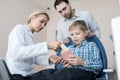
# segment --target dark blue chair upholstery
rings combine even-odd
[[[90,42],[95,42],[100,51],[100,55],[102,60],[103,66],[103,68],[96,77],[99,78],[105,75],[105,72],[104,74],[103,69],[107,69],[107,58],[105,50],[103,45],[99,39],[95,36],[91,36],[93,37],[87,37],[86,40]],[[62,64],[56,64],[55,67],[55,69],[59,69]],[[68,44],[64,44],[67,46],[71,45],[72,44],[74,43],[72,41],[69,37],[70,41]],[[60,52],[62,51],[60,50],[58,50],[57,55],[60,56],[61,56]]]

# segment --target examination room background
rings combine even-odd
[[[34,34],[37,39],[38,43],[40,41],[52,41],[56,40],[56,36],[57,22],[61,17],[54,8],[53,5],[55,4],[52,2],[49,3],[43,2],[43,5],[41,0],[41,3],[37,2],[37,0],[4,0],[0,0],[0,58],[1,58],[5,59],[6,51],[7,51],[8,35],[12,29],[16,24],[26,24],[27,19],[29,14],[34,11],[39,9],[44,10],[46,10],[50,16],[50,20],[47,26],[45,29],[39,32]],[[108,64],[109,68],[117,69],[116,68],[115,60],[115,56],[113,53],[114,51],[113,42],[111,41],[109,36],[112,34],[111,25],[111,19],[115,17],[120,15],[120,6],[118,2],[118,0],[71,0],[72,3],[71,3],[74,8],[78,10],[85,10],[90,11],[100,26],[101,31],[101,35],[100,39],[102,42],[106,50],[107,55],[108,59]],[[53,51],[48,51],[51,53],[56,53]],[[39,66],[36,71],[40,69]],[[43,1],[47,1],[48,0],[43,0]],[[49,6],[49,10],[48,8]],[[44,37],[43,35],[44,33]],[[45,66],[44,68],[46,68]],[[43,6],[44,5],[46,6]]]

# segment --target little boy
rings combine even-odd
[[[83,78],[86,76],[88,78],[87,76],[92,76],[89,78],[91,79],[81,79],[82,80],[92,80],[92,79],[95,80],[95,75],[98,74],[98,73],[102,68],[102,62],[100,57],[99,50],[97,46],[94,42],[87,42],[87,40],[85,39],[88,33],[88,30],[85,22],[81,20],[76,20],[78,21],[75,21],[70,25],[69,30],[70,34],[70,38],[71,38],[74,44],[69,46],[69,50],[70,48],[71,50],[73,54],[74,55],[69,55],[67,59],[65,60],[67,60],[69,64],[64,64],[65,67],[77,68],[82,72],[80,72],[82,76],[84,76]],[[91,75],[92,72],[94,75]],[[77,75],[77,72],[76,73]],[[90,75],[89,74],[90,72]],[[94,78],[91,78],[92,77]]]

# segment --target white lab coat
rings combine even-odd
[[[48,65],[49,63],[49,62],[47,54],[48,51],[47,42],[43,42],[39,43],[36,44],[35,40],[31,31],[27,25],[19,25],[21,24],[17,25],[16,26],[11,32],[9,35],[8,48],[8,50],[6,56],[6,62],[11,74],[20,74],[24,76],[29,75],[35,73],[31,70],[33,70],[33,68],[32,64],[44,65]]]

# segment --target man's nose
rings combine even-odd
[[[64,16],[66,13],[65,11],[62,12]]]
[[[42,25],[42,28],[46,27],[45,26],[44,22]]]

